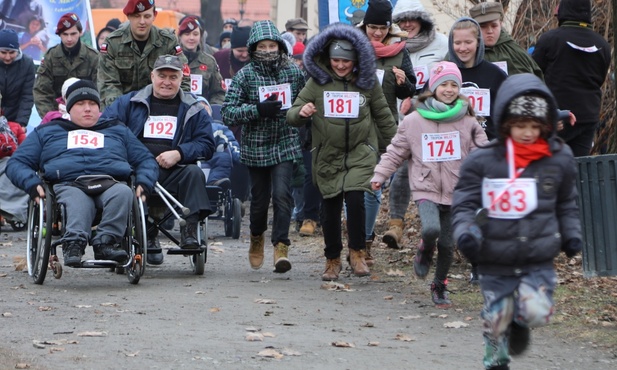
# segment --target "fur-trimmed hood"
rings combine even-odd
[[[430,14],[424,8],[420,1],[416,0],[398,0],[393,10],[393,22],[398,23],[403,20],[410,19],[419,21],[421,25],[421,32],[431,32],[434,28],[434,22]]]
[[[343,23],[335,23],[324,28],[321,32],[311,39],[305,51],[303,59],[305,68],[308,73],[319,85],[323,85],[333,80],[336,75],[329,67],[329,46],[333,39],[341,39],[349,41],[353,46],[357,55],[357,61],[354,68],[354,74],[356,78],[355,84],[362,89],[370,89],[375,85],[376,62],[376,58],[374,50],[366,35],[359,29]]]

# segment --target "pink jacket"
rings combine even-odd
[[[444,205],[451,205],[453,190],[459,178],[459,170],[463,161],[476,146],[473,141],[479,145],[487,143],[487,136],[475,117],[467,115],[459,121],[448,123],[432,121],[422,117],[418,112],[414,112],[407,116],[399,126],[396,134],[387,148],[387,152],[381,156],[381,160],[374,170],[374,178],[370,181],[382,183],[393,174],[404,161],[409,159],[409,181],[414,201],[425,199]],[[439,157],[440,151],[442,156],[452,155],[461,158],[442,161],[432,161]],[[460,141],[460,149],[455,146],[457,136]],[[443,136],[430,134],[448,134]]]

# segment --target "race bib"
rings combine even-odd
[[[490,116],[490,106],[491,102],[490,91],[489,89],[468,87],[466,88],[461,88],[461,94],[467,97],[475,112],[479,116]]]
[[[149,116],[144,125],[144,132],[143,134],[144,138],[163,139],[167,139],[172,140],[175,135],[177,127],[177,117],[171,116]]]
[[[482,185],[482,203],[484,208],[488,209],[488,216],[492,218],[505,219],[518,219],[522,218],[536,209],[538,204],[537,192],[537,188],[535,179],[525,178],[523,179],[519,178],[512,181],[511,179],[492,179],[484,178]]]
[[[441,133],[422,133],[422,160],[426,162],[438,162],[456,160],[461,160],[460,132],[454,131],[455,132]]]
[[[324,117],[341,118],[357,118],[359,114],[359,92],[324,91],[323,95],[324,103]]]
[[[379,84],[382,85],[383,83],[383,82],[385,71],[381,69],[377,69],[376,71],[376,75],[379,81]]]
[[[265,86],[259,87],[259,100],[262,101],[266,99],[273,94],[277,94],[277,100],[281,101],[282,105],[281,109],[287,109],[291,108],[291,87],[289,83],[284,84],[269,86]]]
[[[104,134],[88,130],[74,130],[68,132],[67,143],[67,149],[76,149],[80,148],[91,149],[95,149],[104,148]]]
[[[231,79],[224,79],[224,84],[223,89],[227,91],[231,85],[233,80]]]
[[[191,93],[197,94],[198,95],[202,95],[203,77],[202,75],[198,74],[190,74],[190,81]]]
[[[413,67],[414,72],[416,77],[416,90],[423,88],[429,76],[429,70],[427,65],[423,66]]]
[[[492,63],[497,66],[508,75],[508,68],[507,61],[498,61]]]

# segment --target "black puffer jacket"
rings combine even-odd
[[[483,240],[478,258],[479,272],[486,274],[516,275],[534,268],[551,268],[553,260],[568,241],[575,239],[582,240],[580,223],[577,204],[576,173],[576,165],[570,148],[557,138],[554,131],[548,141],[552,155],[530,163],[519,177],[536,179],[538,201],[536,209],[521,219],[503,219],[489,218],[485,224],[481,225]],[[460,172],[460,178],[453,195],[452,214],[453,233],[456,241],[474,222],[475,212],[482,207],[482,182],[484,178],[508,178],[508,168],[504,139],[497,139],[487,146],[471,153],[464,162]],[[546,86],[533,74],[519,74],[510,77],[503,83],[497,95],[493,117],[497,126],[501,124],[505,107],[515,98],[523,94],[536,93],[546,98],[549,103],[550,121],[555,128],[557,111],[555,100]]]
[[[33,104],[33,89],[35,74],[35,69],[32,58],[19,51],[17,58],[9,65],[0,62],[0,84],[1,104],[3,115],[10,121],[17,122],[23,126],[27,125],[30,117]]]

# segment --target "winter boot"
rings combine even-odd
[[[414,271],[418,277],[422,278],[426,277],[429,271],[432,261],[435,248],[435,244],[430,248],[426,248],[422,239],[419,245],[417,253],[414,259],[413,266],[414,264]]]
[[[110,260],[122,263],[128,259],[128,255],[126,251],[120,248],[115,246],[115,242],[114,238],[108,235],[104,235],[99,238],[93,242],[94,255],[95,259],[100,260]]]
[[[284,273],[290,270],[292,266],[288,258],[288,252],[289,246],[279,241],[274,247],[274,272],[279,273]]]
[[[63,252],[64,266],[71,267],[77,267],[81,266],[82,249],[85,247],[85,242],[81,241],[71,241],[62,247]]]
[[[253,269],[259,269],[262,267],[264,260],[264,246],[265,242],[264,235],[263,233],[257,236],[251,235],[250,238],[250,246],[248,254],[249,258],[249,263]]]
[[[374,259],[371,253],[371,248],[373,244],[373,240],[367,240],[365,243],[366,247],[365,252],[365,262],[368,267],[372,267],[374,264]]]
[[[365,258],[365,249],[359,250],[350,249],[350,264],[355,275],[358,276],[366,276],[370,275],[370,270],[366,263]]]
[[[510,355],[515,356],[520,355],[525,352],[528,347],[530,340],[530,328],[520,325],[513,321],[510,326],[509,339],[509,351]]]
[[[443,281],[434,280],[431,285],[431,290],[432,300],[437,308],[449,308],[452,304],[448,297],[447,280]]]
[[[389,219],[389,229],[384,235],[382,239],[384,243],[386,243],[389,248],[396,249],[400,249],[400,244],[402,239],[403,233],[403,219]]]
[[[337,280],[342,269],[341,257],[333,259],[327,259],[326,264],[326,268],[322,276],[322,281],[328,281]]]
[[[180,227],[181,238],[180,247],[182,249],[196,249],[200,248],[197,236],[198,221],[196,216],[189,216],[186,221],[187,221],[186,225]]]
[[[300,237],[301,236],[313,236],[315,232],[317,224],[316,221],[309,219],[305,219],[302,224],[302,225],[299,230]]]
[[[153,265],[160,265],[163,263],[164,257],[163,251],[162,251],[158,237],[158,230],[154,228],[154,231],[148,233],[147,238],[147,255],[146,259],[148,264]],[[147,226],[148,230],[150,230],[150,226]]]

